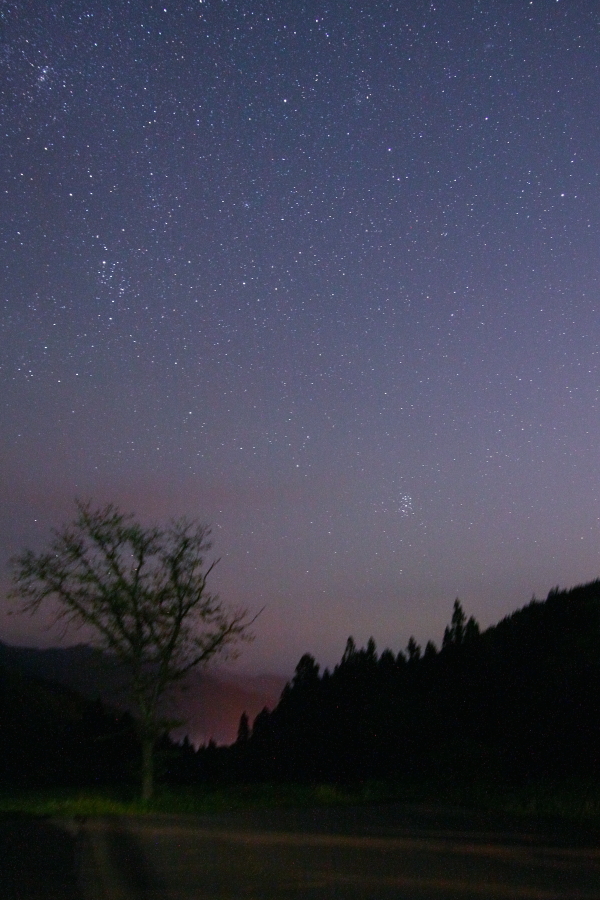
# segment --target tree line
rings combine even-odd
[[[373,639],[360,649],[350,637],[338,665],[322,671],[311,653],[303,654],[275,709],[262,711],[252,723],[243,714],[236,742],[228,748],[211,743],[196,750],[187,739],[177,745],[164,729],[155,744],[158,780],[179,785],[231,781],[355,782],[371,779],[417,782],[435,777],[466,780],[551,780],[596,776],[600,761],[600,580],[566,591],[552,590],[545,601],[534,601],[483,632],[472,618],[468,620],[457,600],[439,650],[431,640],[422,650],[412,637],[403,651],[378,650]],[[81,698],[74,692],[0,663],[0,785],[133,784],[140,776],[141,743],[139,725],[130,714]]]
[[[566,591],[552,590],[544,602],[536,600],[482,633],[473,617],[467,618],[457,599],[439,650],[430,640],[423,651],[412,637],[405,650],[395,653],[387,648],[379,655],[373,638],[361,649],[349,638],[340,662],[331,670],[322,671],[311,654],[303,654],[275,709],[262,711],[251,725],[243,715],[236,745],[222,757],[222,769],[244,778],[343,781],[371,778],[423,779],[434,776],[497,779],[532,779],[593,775],[600,762],[600,580]]]
[[[600,760],[600,580],[564,592],[556,589],[483,632],[457,599],[439,648],[429,640],[423,651],[412,636],[404,651],[378,650],[373,639],[360,649],[350,636],[338,665],[323,672],[311,653],[304,653],[273,711],[264,709],[252,723],[242,715],[237,741],[228,749],[209,744],[196,752],[187,740],[177,747],[167,736],[174,723],[164,713],[164,699],[188,671],[249,637],[253,619],[245,609],[230,609],[208,591],[210,530],[200,523],[180,520],[163,527],[144,527],[112,505],[99,509],[79,502],[77,519],[54,534],[47,552],[25,551],[13,560],[13,597],[25,611],[36,612],[47,599],[54,600],[57,619],[92,628],[98,646],[108,651],[128,670],[133,718],[98,704],[89,704],[64,690],[0,666],[0,782],[99,782],[141,776],[142,796],[148,800],[153,790],[154,762],[157,752],[161,777],[180,784],[220,778],[231,780],[352,781],[368,779],[421,779],[433,776],[495,779],[560,778],[596,774]]]

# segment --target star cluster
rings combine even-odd
[[[306,649],[328,663],[338,658],[348,634],[399,647],[410,635],[439,638],[455,596],[485,625],[558,583],[565,586],[598,576],[599,523],[600,10],[594,0],[489,0],[330,2],[323,0],[88,0],[0,0],[0,406],[2,418],[0,530],[6,555],[44,540],[49,528],[72,516],[74,496],[114,502],[150,520],[185,514],[212,521],[220,564],[215,579],[224,599],[265,608],[249,663],[288,669]],[[8,639],[42,641],[31,622],[2,625]]]

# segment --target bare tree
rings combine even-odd
[[[71,625],[92,627],[96,645],[118,657],[129,673],[131,697],[137,713],[142,747],[142,798],[147,801],[153,794],[154,748],[158,737],[171,723],[162,717],[160,702],[166,691],[190,671],[238,641],[251,639],[249,629],[253,621],[245,609],[230,609],[206,589],[207,578],[217,562],[205,563],[205,554],[211,549],[210,528],[195,521],[177,520],[164,527],[143,528],[131,515],[124,515],[112,504],[99,509],[77,501],[78,515],[72,523],[54,532],[48,551],[38,554],[28,549],[13,559],[13,589],[10,597],[19,600],[23,611],[35,612],[47,598],[57,601],[56,619]]]

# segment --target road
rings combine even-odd
[[[267,900],[375,900],[418,900],[484,900],[600,900],[600,852],[597,833],[516,828],[514,823],[472,814],[398,805],[365,807],[235,814],[207,817],[167,816],[131,819],[93,819],[80,824],[80,887],[85,900],[236,900],[240,898]]]
[[[598,830],[528,826],[507,819],[464,812],[396,804],[308,810],[277,810],[196,817],[160,816],[133,818],[92,818],[85,820],[38,820],[15,816],[0,818],[0,897],[5,900],[239,900],[390,900],[504,900],[600,900],[600,834]]]
[[[58,824],[45,819],[15,813],[0,815],[0,900],[83,900],[78,880],[78,854],[77,827],[72,825],[68,831],[62,823]]]

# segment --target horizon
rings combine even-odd
[[[246,666],[242,654],[232,659],[217,655],[204,664],[192,670],[192,675],[200,676],[204,674],[224,682],[230,681],[238,685],[242,681],[256,683],[268,678],[292,680],[296,664],[305,653],[313,656],[321,671],[332,671],[341,660],[346,642],[333,662],[323,662],[307,647],[301,652],[292,669],[286,672],[274,669],[258,669]],[[90,633],[88,640],[80,639],[74,642],[69,640],[63,630],[62,640],[50,637],[51,643],[15,643],[0,637],[0,644],[17,649],[48,651],[57,650],[91,649],[98,650],[104,655],[118,659],[115,654],[99,645],[98,640]],[[533,603],[544,603],[555,593],[564,594],[599,583],[600,576],[587,582],[581,582],[569,586],[555,585],[543,596],[532,595],[529,600],[515,607],[495,621],[483,626],[474,616],[482,634],[496,626]],[[377,655],[386,650],[391,650],[395,656],[402,652],[406,656],[406,643],[396,646],[392,644],[379,644],[375,641]],[[439,640],[429,635],[415,641],[422,652],[428,642],[432,642],[438,652],[442,646],[443,630]],[[354,634],[349,634],[345,640],[354,639],[358,650],[365,649],[368,642],[374,638],[370,635],[363,641],[356,640]],[[467,620],[472,615],[460,603]],[[451,624],[451,610],[444,628]]]

